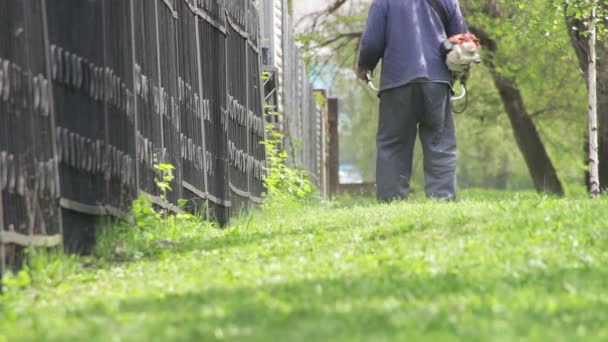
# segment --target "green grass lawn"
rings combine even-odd
[[[493,193],[465,193],[459,203],[436,203],[424,200],[380,206],[370,201],[349,199],[312,208],[292,206],[271,209],[237,220],[229,230],[205,229],[202,234],[178,238],[176,244],[156,256],[121,262],[94,262],[92,266],[79,259],[79,265],[65,275],[61,282],[42,282],[0,297],[0,341],[38,340],[79,341],[162,340],[352,341],[415,340],[532,340],[545,341],[578,340],[608,340],[608,200],[550,199],[533,194]]]

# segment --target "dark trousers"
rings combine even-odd
[[[413,154],[417,133],[419,133],[423,149],[426,196],[440,200],[453,200],[456,196],[456,149],[455,132],[450,99],[451,94],[449,84],[429,82],[417,82],[401,87],[383,91],[380,97],[380,115],[377,139],[377,181],[378,201],[389,202],[395,200],[407,199],[410,189],[410,180],[412,173]]]

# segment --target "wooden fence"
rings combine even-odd
[[[327,151],[322,142],[326,140],[326,107],[316,102],[304,70],[300,68],[296,76],[284,77],[285,85],[262,78],[263,70],[272,69],[272,65],[262,65],[260,20],[257,2],[250,0],[0,0],[0,271],[19,262],[25,247],[50,247],[63,245],[68,252],[89,253],[94,244],[96,226],[102,218],[128,216],[132,201],[140,194],[148,194],[158,206],[179,212],[178,199],[188,199],[188,208],[204,209],[223,225],[234,212],[250,204],[262,202],[265,150],[260,143],[265,137],[265,101],[274,101],[288,122],[296,120],[299,124],[288,129],[293,138],[301,139],[304,147],[297,162],[307,168],[323,189]],[[176,185],[164,200],[155,184],[155,164],[174,164]],[[285,106],[283,98],[272,97],[288,89],[307,89],[291,96],[301,102]]]

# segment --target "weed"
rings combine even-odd
[[[266,160],[267,164],[263,180],[266,191],[264,194],[267,206],[294,200],[304,200],[308,199],[315,193],[315,189],[309,178],[308,172],[302,169],[292,168],[287,165],[288,153],[280,148],[285,137],[285,135],[275,129],[274,125],[268,123],[267,128],[267,138],[260,143],[266,147]]]
[[[182,238],[190,238],[199,234],[206,228],[213,226],[211,222],[205,222],[203,217],[184,213],[169,215],[165,209],[157,210],[148,196],[142,195],[132,202],[132,220],[109,223],[99,229],[95,252],[97,257],[107,260],[129,260],[152,256],[157,256],[164,253],[166,249],[175,246]],[[161,199],[166,200],[167,191],[172,191],[171,183],[174,179],[173,171],[175,166],[169,164],[155,164],[156,174],[155,183],[161,193]],[[179,200],[178,204],[180,208],[185,208],[188,204],[188,200]]]
[[[5,296],[15,296],[20,292],[29,288],[40,288],[57,286],[63,282],[69,274],[73,274],[79,270],[78,257],[65,255],[62,251],[58,250],[36,249],[30,248],[26,250],[26,264],[16,273],[9,272],[3,275],[1,287],[2,291]]]
[[[158,212],[154,207],[150,199],[143,194],[133,202],[132,219],[133,224],[126,222],[113,223],[99,230],[95,252],[96,256],[105,259],[114,259],[127,260],[162,254],[167,248],[175,245],[184,239],[189,239],[201,234],[207,229],[214,227],[213,223],[206,221],[201,217],[186,213],[175,214],[166,216]]]
[[[157,187],[161,193],[161,199],[165,200],[167,191],[172,191],[171,183],[174,179],[173,170],[176,168],[170,164],[155,164],[154,167],[158,174],[155,178],[155,183]]]

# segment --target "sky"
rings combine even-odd
[[[330,1],[328,0],[294,0],[294,15],[297,20],[302,16],[318,10],[323,9],[327,6]]]
[[[336,0],[293,0],[294,4],[294,16],[296,21],[305,15],[314,12],[323,10],[327,8],[331,4]],[[344,9],[348,9],[351,6],[355,6],[360,3],[370,3],[372,0],[349,0],[347,4],[345,4]]]

